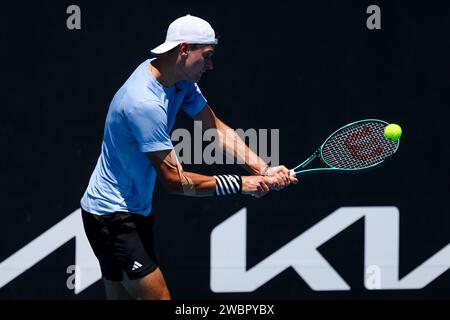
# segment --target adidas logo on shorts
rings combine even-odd
[[[141,265],[143,264],[138,263],[140,262],[134,261],[133,268],[132,266],[132,271],[133,271],[143,266]]]

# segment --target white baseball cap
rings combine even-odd
[[[164,53],[174,48],[178,45],[184,42],[194,44],[212,44],[216,45],[218,43],[218,39],[216,39],[214,30],[208,22],[200,18],[188,14],[175,20],[169,25],[166,36],[165,42],[152,50],[150,52],[156,55]]]

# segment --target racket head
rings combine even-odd
[[[365,119],[348,124],[340,128],[331,134],[320,147],[318,156],[325,167],[331,168],[343,172],[353,172],[369,170],[383,164],[388,159],[395,154],[399,147],[400,140],[392,141],[387,140],[384,135],[384,128],[389,124],[385,121],[377,119]]]

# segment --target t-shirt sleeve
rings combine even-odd
[[[189,85],[189,88],[187,93],[184,99],[181,107],[190,117],[194,118],[196,114],[202,110],[206,105],[207,101],[203,95],[200,89],[196,83],[194,83]]]
[[[129,108],[128,112],[125,113],[127,118],[130,129],[133,135],[137,141],[142,152],[150,152],[173,149],[173,146],[168,131],[167,126],[168,118],[165,110],[158,102],[150,101],[145,101],[145,102]]]

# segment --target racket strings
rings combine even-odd
[[[332,167],[344,169],[359,169],[369,167],[378,164],[396,152],[398,145],[398,141],[388,141],[384,136],[384,129],[386,124],[374,121],[372,122],[362,122],[342,129],[329,138],[322,148],[321,156],[326,163]]]

